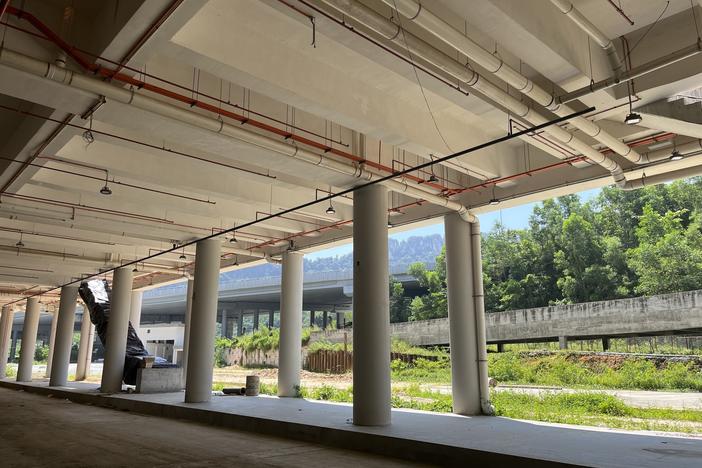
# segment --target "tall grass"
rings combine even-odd
[[[702,391],[702,373],[691,363],[670,362],[659,368],[651,361],[634,357],[625,359],[616,369],[602,363],[588,364],[568,359],[567,354],[562,353],[534,358],[517,353],[507,352],[489,355],[489,375],[502,383],[547,385],[580,388],[638,389],[649,390],[687,390]]]
[[[566,353],[559,353],[535,357],[524,353],[506,352],[489,355],[489,375],[502,384],[511,384],[552,386],[577,388],[672,390],[702,391],[702,372],[692,363],[670,362],[659,368],[651,361],[635,357],[625,359],[614,368],[602,362],[581,362]],[[410,364],[395,360],[391,363],[392,377],[395,381],[446,384],[451,382],[450,362],[447,357],[434,361],[421,358]]]

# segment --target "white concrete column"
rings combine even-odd
[[[49,339],[49,349],[47,357],[47,363],[45,373],[45,377],[49,377],[51,375],[51,371],[53,360],[53,352],[55,345],[55,339],[57,327],[58,322],[57,317],[58,312],[54,312],[50,314],[51,316],[51,325]]]
[[[29,297],[27,303],[23,326],[21,342],[20,357],[16,381],[21,382],[30,382],[32,379],[32,369],[35,352],[37,335],[40,313],[40,306],[38,297]]]
[[[294,397],[299,395],[301,360],[302,305],[303,297],[303,261],[304,255],[300,252],[288,252],[283,253],[282,260],[282,268],[280,310],[280,332],[279,355],[278,384],[278,396],[285,397]]]
[[[92,334],[92,330],[93,326],[90,319],[90,315],[87,307],[83,304],[83,311],[80,334],[80,338],[76,370],[75,381],[82,381],[87,377],[89,368],[88,358],[89,348],[92,352],[92,347],[90,341]]]
[[[6,366],[8,359],[9,351],[9,347],[11,339],[11,333],[14,317],[14,311],[11,306],[4,306],[2,309],[2,316],[0,322],[0,380],[6,377]]]
[[[449,330],[453,404],[453,409],[456,414],[473,415],[481,413],[480,390],[477,345],[477,333],[475,316],[473,275],[472,269],[471,226],[457,214],[449,214],[444,217],[446,253],[447,287]]]
[[[208,402],[211,398],[213,368],[214,362],[214,348],[216,329],[221,247],[221,240],[213,238],[197,242],[195,266],[191,317],[190,321],[188,351],[188,363],[186,377],[185,402],[189,403]]]
[[[354,195],[353,217],[354,221],[353,230],[353,349],[354,353],[353,366],[353,421],[354,425],[375,426],[388,425],[391,421],[391,385],[390,362],[389,305],[388,283],[389,279],[388,259],[387,202],[387,189],[379,184],[359,189]]]
[[[121,391],[122,386],[128,329],[130,315],[133,275],[131,267],[120,267],[114,271],[110,305],[110,311],[106,334],[105,356],[101,384],[101,393],[117,393]]]
[[[75,320],[75,311],[78,294],[78,286],[72,285],[62,286],[59,308],[58,312],[54,316],[54,321],[57,322],[56,333],[53,342],[53,356],[52,365],[49,386],[65,386],[67,383]]]
[[[187,283],[186,298],[186,311],[184,321],[183,353],[182,357],[183,379],[184,382],[187,374],[187,365],[189,348],[190,330],[192,307],[192,301],[194,285],[194,279],[188,279]]]
[[[132,291],[131,295],[130,314],[129,320],[137,335],[139,335],[140,329],[141,314],[142,310],[143,291]]]

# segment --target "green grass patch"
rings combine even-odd
[[[446,383],[451,381],[450,363],[448,357],[436,360],[432,360],[421,358],[416,359],[412,364],[397,360],[393,360],[391,364],[392,380],[401,381],[425,383]]]
[[[558,386],[577,388],[635,389],[652,390],[683,390],[702,391],[702,373],[691,363],[670,362],[659,368],[651,361],[635,357],[628,358],[615,368],[602,363],[587,364],[568,358],[568,353],[557,353],[536,357],[531,357],[525,354],[507,352],[489,355],[489,374],[501,383],[528,384]]]
[[[601,393],[554,393],[534,395],[515,392],[501,391],[492,393],[491,399],[496,411],[496,415],[519,419],[523,419],[565,424],[588,425],[634,430],[645,430],[683,432],[702,432],[702,411],[647,408],[635,408],[625,404],[615,396]]]

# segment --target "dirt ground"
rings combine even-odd
[[[262,383],[271,384],[277,384],[278,369],[274,368],[244,368],[237,366],[231,366],[227,367],[214,369],[213,382],[231,383],[243,386],[247,375],[258,375]],[[323,385],[332,386],[336,388],[345,389],[352,386],[352,373],[340,374],[326,374],[314,373],[303,370],[301,372],[301,384],[305,387],[319,387]]]

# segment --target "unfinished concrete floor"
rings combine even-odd
[[[367,467],[422,466],[388,458],[290,440],[207,426],[196,423],[135,414],[73,403],[69,401],[0,388],[0,467],[23,467],[164,466],[189,467],[214,466],[244,466]]]

